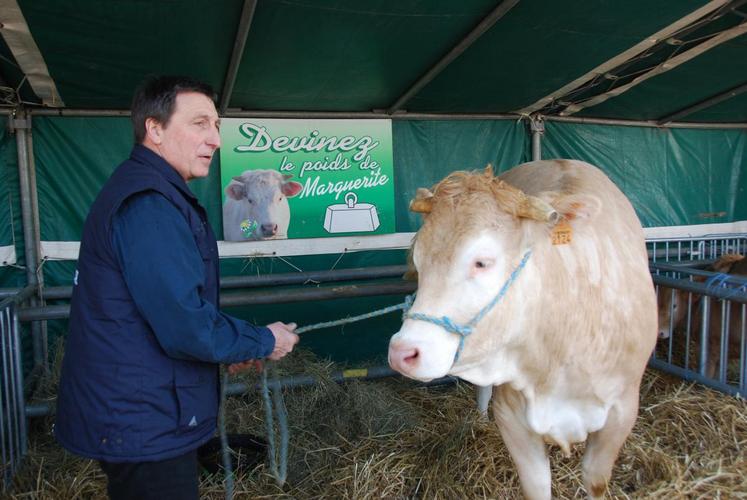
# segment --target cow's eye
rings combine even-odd
[[[473,265],[475,269],[484,269],[488,268],[493,264],[493,260],[489,259],[476,259]]]
[[[278,197],[278,201],[282,201],[283,198],[282,195]]]
[[[249,204],[253,204],[254,203],[252,199],[248,198],[247,199],[247,200]]]

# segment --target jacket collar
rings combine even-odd
[[[192,199],[197,200],[196,196],[192,193],[185,181],[171,165],[159,155],[150,149],[140,144],[136,144],[132,149],[130,157],[133,160],[150,166],[166,180]]]

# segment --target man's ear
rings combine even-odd
[[[148,117],[145,122],[146,136],[153,144],[158,145],[162,144],[163,136],[163,128],[160,122],[152,117]]]

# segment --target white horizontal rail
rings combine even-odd
[[[336,254],[341,253],[371,250],[392,250],[409,248],[415,233],[409,232],[383,235],[274,240],[236,242],[218,241],[219,257],[224,258],[236,258]],[[747,233],[747,220],[738,222],[726,223],[644,228],[644,234],[647,240],[698,237],[703,237],[716,234],[720,235],[732,233]],[[47,260],[77,260],[80,242],[75,241],[41,241],[41,256]]]
[[[331,237],[327,238],[293,239],[235,242],[218,241],[219,258],[235,258],[260,257],[310,255],[335,254],[368,250],[387,250],[408,249],[415,233],[394,233],[385,235],[365,236]],[[43,259],[50,260],[77,260],[79,251],[80,242],[74,241],[41,241],[41,254]]]

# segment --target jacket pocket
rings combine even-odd
[[[175,389],[178,405],[178,427],[180,431],[187,431],[208,425],[215,425],[218,408],[218,394],[217,365],[202,363],[176,363],[174,369],[174,379]]]

